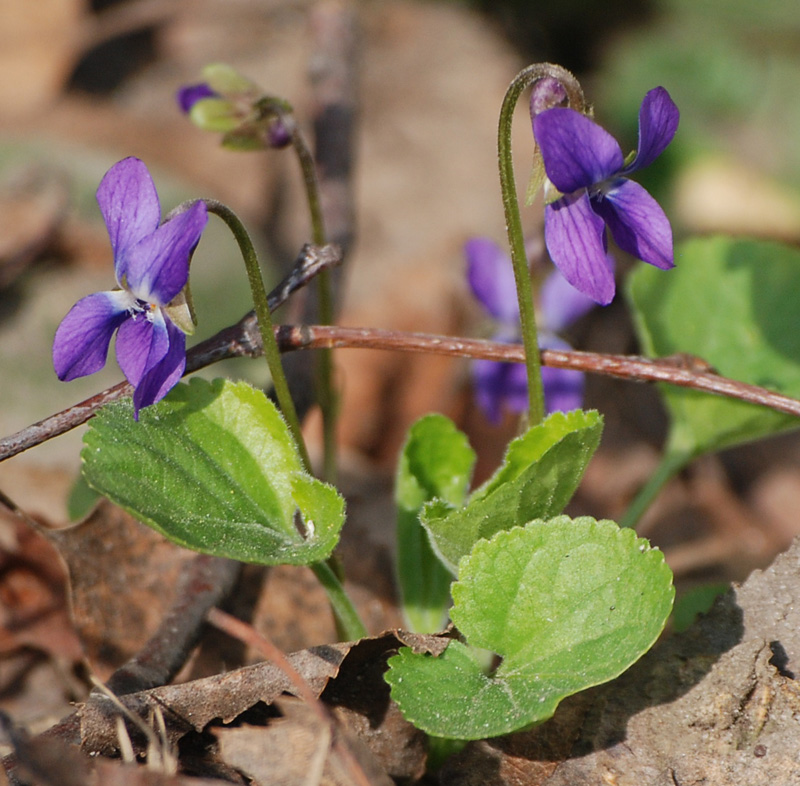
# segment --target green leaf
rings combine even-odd
[[[463,505],[476,459],[465,435],[446,417],[434,414],[423,417],[411,427],[399,460],[395,496],[398,509],[397,530],[397,574],[403,611],[410,628],[417,632],[436,632],[446,626],[452,576],[433,552],[426,532],[420,524],[419,513],[424,503],[437,497],[453,505]]]
[[[674,605],[672,626],[675,632],[681,632],[687,630],[696,620],[699,616],[708,612],[714,604],[716,598],[726,593],[730,588],[730,583],[710,583],[696,586],[688,590],[678,597]]]
[[[547,521],[534,521],[480,542],[459,565],[459,581],[453,585],[454,605],[451,616],[470,646],[454,640],[439,658],[414,653],[406,647],[390,660],[387,676],[395,700],[408,720],[431,735],[461,739],[479,739],[509,733],[550,718],[563,697],[616,678],[652,646],[667,621],[674,595],[670,571],[661,553],[631,531],[608,521],[561,516]],[[503,658],[494,673],[487,673],[477,647],[488,649]]]
[[[459,559],[470,551],[478,540],[537,518],[548,518],[561,513],[578,486],[587,465],[599,442],[602,430],[602,418],[596,411],[586,412],[577,410],[569,413],[557,412],[510,443],[503,465],[484,485],[474,492],[466,506],[459,509],[445,500],[436,500],[424,506],[420,519],[430,534],[433,548],[448,568],[455,574]]]
[[[717,237],[692,240],[677,247],[675,255],[676,269],[665,272],[642,264],[629,279],[629,295],[633,305],[637,332],[645,353],[654,357],[686,352],[704,359],[722,375],[800,398],[800,333],[797,329],[797,308],[791,293],[800,291],[800,251],[778,243]],[[799,419],[759,406],[664,384],[660,389],[672,420],[667,452],[684,456],[686,461],[698,455],[800,426]]]
[[[280,414],[263,393],[246,384],[217,379],[210,383],[196,378],[175,388],[166,399],[141,411],[139,423],[133,420],[130,400],[104,407],[91,422],[82,453],[84,475],[91,486],[128,511],[178,544],[197,551],[259,564],[309,564],[327,558],[336,544],[344,518],[344,502],[335,489],[311,477],[303,469],[295,446]]]

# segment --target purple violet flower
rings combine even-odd
[[[568,108],[555,107],[535,116],[533,126],[535,139],[541,150],[548,179],[561,195],[545,207],[545,241],[552,260],[570,284],[600,304],[606,305],[613,299],[615,288],[612,262],[607,249],[606,226],[620,249],[663,270],[674,267],[671,225],[661,207],[643,187],[628,179],[628,175],[652,163],[670,143],[678,127],[679,112],[665,88],[658,87],[645,94],[639,113],[639,145],[634,159],[626,165],[620,146],[610,134],[583,114]]]
[[[179,380],[185,370],[185,335],[170,318],[165,309],[187,284],[190,257],[208,220],[206,205],[200,201],[162,224],[159,199],[150,174],[142,161],[132,157],[118,162],[106,173],[97,190],[97,200],[108,230],[114,257],[115,276],[119,289],[91,294],[78,301],[60,323],[54,338],[53,363],[59,379],[67,381],[96,372],[104,366],[112,334],[117,330],[116,353],[118,362],[126,378],[134,387],[134,416],[138,419],[139,410],[162,399]]]
[[[519,342],[519,308],[511,259],[496,243],[486,238],[473,238],[465,244],[468,282],[477,299],[499,324],[493,340],[511,343]],[[473,363],[473,381],[478,404],[491,423],[499,423],[504,408],[517,413],[525,411],[528,405],[526,368],[523,364],[476,359]],[[569,349],[569,345],[554,334],[573,323],[595,305],[593,301],[570,286],[558,272],[554,271],[543,284],[540,294],[540,318],[539,341],[542,348]],[[584,375],[578,371],[543,367],[542,372],[546,412],[568,411],[582,407]]]

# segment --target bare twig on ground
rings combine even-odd
[[[186,564],[181,575],[175,601],[156,631],[137,654],[112,674],[106,685],[115,695],[124,695],[168,684],[183,666],[199,639],[206,616],[209,610],[221,603],[232,589],[241,570],[241,563],[223,558],[206,555],[199,555]]]

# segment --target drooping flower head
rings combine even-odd
[[[119,289],[91,294],[78,301],[63,319],[56,332],[53,347],[53,363],[59,379],[67,381],[94,373],[105,365],[111,336],[117,330],[116,353],[118,362],[126,378],[134,387],[134,411],[137,418],[139,410],[160,400],[179,380],[185,370],[185,335],[169,315],[168,306],[180,296],[188,278],[190,257],[208,220],[206,205],[200,201],[162,224],[160,202],[152,179],[143,161],[131,157],[118,162],[106,173],[97,190],[97,200],[108,230],[114,258],[114,272]]]
[[[470,240],[465,245],[468,281],[475,296],[498,325],[494,340],[512,343],[520,341],[519,308],[511,258],[491,239],[478,237]],[[504,408],[519,414],[528,408],[527,376],[525,364],[476,359],[473,363],[473,380],[477,403],[491,423],[499,423]],[[554,334],[565,329],[593,307],[593,301],[571,287],[555,270],[545,281],[540,292],[539,325],[539,343],[544,348],[569,350],[569,345]],[[584,376],[580,371],[543,367],[542,374],[546,412],[568,411],[581,407],[583,398]]]
[[[223,146],[239,150],[256,150],[285,147],[291,142],[294,122],[289,104],[281,99],[264,95],[257,85],[226,64],[216,63],[203,68],[204,81],[196,84],[187,85],[179,89],[176,95],[177,102],[182,111],[189,116],[194,123],[203,130],[223,133]]]
[[[552,260],[570,284],[600,304],[609,304],[615,293],[613,266],[607,247],[606,226],[619,247],[637,258],[662,269],[674,267],[671,225],[661,207],[643,187],[628,179],[628,175],[652,163],[672,141],[679,122],[679,112],[665,88],[657,87],[645,94],[639,113],[639,145],[633,160],[626,164],[620,146],[611,135],[583,114],[569,108],[557,107],[542,112],[533,118],[534,138],[541,149],[547,178],[559,194],[545,209],[545,241]]]

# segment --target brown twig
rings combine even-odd
[[[114,672],[106,683],[108,689],[117,695],[124,695],[149,689],[168,684],[183,666],[187,658],[199,640],[205,618],[209,610],[221,603],[232,589],[240,573],[241,563],[219,557],[201,554],[189,561],[182,571],[174,603],[162,620],[157,630],[136,655]]]
[[[686,364],[683,356],[654,359],[637,356],[613,355],[589,352],[541,349],[541,361],[544,366],[575,370],[641,382],[663,382],[761,405],[789,415],[800,416],[800,401],[758,386],[733,380],[706,370],[709,365],[702,363]],[[282,351],[323,348],[364,348],[428,353],[520,363],[524,362],[523,346],[480,340],[372,329],[319,326],[282,326],[276,329]]]
[[[546,366],[575,370],[641,382],[661,382],[761,405],[786,414],[800,417],[800,400],[703,370],[708,367],[701,363],[687,364],[670,357],[660,359],[564,350],[541,350],[541,363]],[[522,346],[490,341],[364,328],[349,328],[334,326],[277,326],[276,333],[282,352],[323,348],[363,348],[436,354],[519,363],[524,362]],[[116,386],[0,440],[0,462],[85,423],[102,405],[131,394],[131,388],[126,382]],[[254,316],[249,313],[238,323],[190,350],[187,361],[187,374],[225,358],[260,355],[261,347]]]
[[[654,359],[630,355],[605,355],[601,353],[543,349],[541,355],[542,365],[625,379],[635,382],[663,382],[770,408],[800,418],[800,401],[769,390],[715,374],[703,362],[687,363],[683,356]],[[522,346],[491,341],[369,328],[351,328],[323,325],[281,326],[275,328],[281,352],[290,352],[303,349],[337,348],[381,349],[403,352],[416,352],[519,363],[524,363]],[[0,440],[0,462],[82,425],[103,405],[131,394],[131,386],[124,382]],[[248,314],[237,323],[189,350],[185,369],[187,374],[226,358],[258,356],[262,351],[254,314]]]

